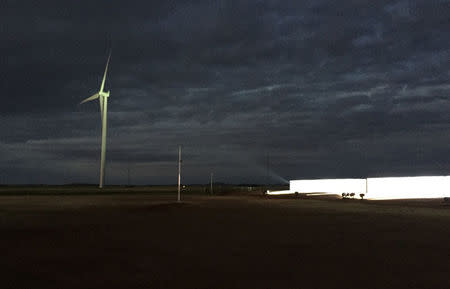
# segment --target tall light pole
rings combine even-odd
[[[268,189],[269,191],[269,154],[267,150],[266,155],[266,188],[265,193]]]
[[[210,192],[212,196],[213,193],[213,173],[211,173],[210,176]]]
[[[129,188],[131,184],[130,179],[130,161],[128,161],[127,174],[127,184]]]
[[[180,192],[181,178],[181,161],[182,163],[181,156],[181,145],[179,146],[179,150],[178,167],[178,196],[177,201],[180,202],[181,200]]]

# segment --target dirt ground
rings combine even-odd
[[[0,288],[319,288],[450,288],[450,206],[411,206],[399,203],[392,204],[351,201],[281,198],[265,198],[261,196],[226,197],[188,196],[179,204],[173,202],[174,195],[147,195],[0,196]]]

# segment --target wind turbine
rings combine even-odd
[[[97,99],[98,98],[99,100],[101,116],[102,128],[101,151],[100,174],[99,188],[103,188],[105,177],[105,162],[106,146],[107,124],[107,110],[108,98],[110,94],[110,91],[104,91],[104,87],[110,59],[111,55],[110,51],[108,58],[103,78],[99,92],[83,100],[80,104]]]

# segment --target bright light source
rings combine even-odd
[[[280,195],[293,194],[294,192],[289,191],[291,190],[277,191],[269,191],[268,189],[267,194],[270,195]]]
[[[376,199],[380,200],[385,199],[410,199],[433,198],[442,198],[450,195],[450,176],[429,176],[425,177],[401,177],[379,178],[368,178],[368,192],[366,197],[369,199]]]
[[[365,193],[366,183],[365,179],[319,179],[315,180],[294,180],[290,181],[290,191],[294,192],[303,193],[315,193],[336,194],[340,194],[344,192],[353,192],[358,194],[361,193]]]
[[[355,197],[363,193],[365,198],[375,200],[400,199],[444,198],[445,197],[450,197],[450,176],[428,176],[424,177],[399,177],[379,178],[357,179],[327,179],[305,180],[290,180],[290,190],[286,191],[278,191],[266,192],[270,195],[281,195],[299,193],[310,195],[329,194],[355,193]]]

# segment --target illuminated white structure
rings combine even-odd
[[[364,194],[367,199],[410,199],[433,198],[441,198],[450,196],[450,176],[425,176],[423,177],[401,177],[379,178],[357,179],[327,179],[305,180],[290,180],[290,190],[273,192],[268,191],[267,194],[272,195],[277,195],[301,193],[309,195],[326,194],[332,195],[346,193],[355,193],[355,195]]]
[[[108,98],[110,94],[110,91],[104,91],[104,87],[111,53],[110,52],[107,62],[103,78],[99,92],[83,100],[80,104],[97,99],[98,98],[99,100],[101,116],[102,127],[101,150],[100,173],[99,188],[103,188],[104,184],[105,176],[105,168],[106,146],[107,122],[107,110]]]
[[[401,177],[379,178],[368,178],[368,190],[367,197],[370,199],[410,199],[433,198],[441,198],[450,196],[450,176],[426,176],[422,177]]]
[[[336,194],[340,194],[344,192],[365,193],[366,187],[366,179],[318,179],[316,180],[294,180],[290,181],[290,190],[294,192],[303,193],[319,193]]]
[[[268,192],[269,195],[278,195],[299,193],[304,194],[314,195],[333,194],[349,193],[353,192],[358,194],[366,192],[366,179],[313,179],[309,180],[290,180],[290,189],[285,191],[278,191]]]

